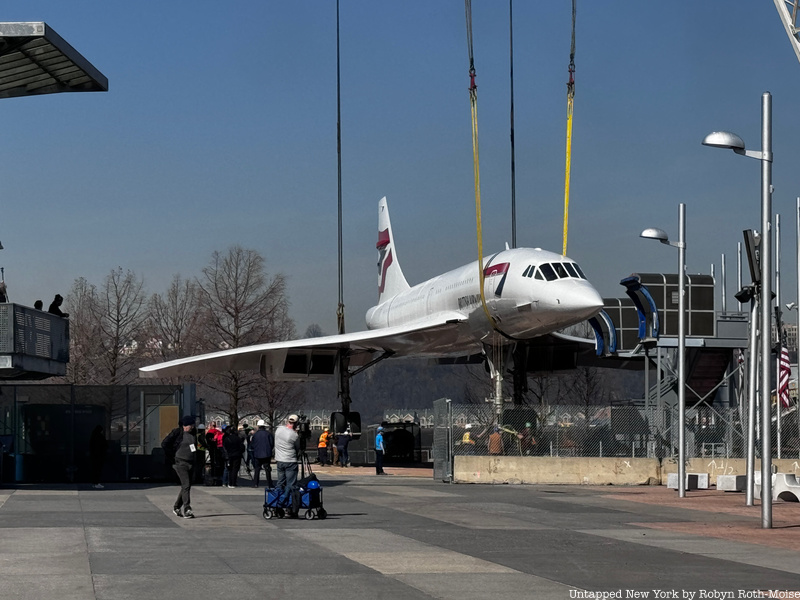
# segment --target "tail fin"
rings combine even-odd
[[[379,272],[378,287],[378,300],[379,304],[410,288],[404,276],[397,257],[391,225],[386,197],[382,197],[378,205],[378,237],[377,248],[379,252],[378,268]]]

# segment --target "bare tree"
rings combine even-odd
[[[97,325],[99,348],[101,353],[97,362],[105,382],[112,385],[128,383],[136,378],[137,359],[140,352],[146,318],[144,286],[143,280],[132,271],[124,271],[119,267],[107,275],[103,285],[96,294],[96,300],[92,305],[92,311]]]
[[[592,405],[603,405],[607,404],[608,396],[608,391],[606,385],[605,377],[602,371],[596,367],[585,367],[578,367],[565,376],[565,383],[568,389],[567,393],[571,403],[579,405],[585,409]]]
[[[586,451],[590,406],[607,405],[609,396],[604,375],[598,367],[578,367],[566,377],[565,383],[568,388],[568,396],[571,403],[581,406],[583,414],[583,418],[578,429],[579,438],[578,442],[582,453]]]
[[[290,339],[294,333],[294,325],[288,314],[289,303],[286,293],[286,283],[283,274],[278,274],[271,277],[266,273],[263,257],[256,251],[233,246],[224,254],[214,253],[209,263],[203,270],[203,277],[198,283],[200,291],[200,305],[204,315],[205,340],[209,350],[240,347],[253,344]],[[259,374],[243,371],[232,371],[227,373],[211,375],[203,378],[203,383],[226,398],[225,406],[212,407],[226,413],[232,426],[238,426],[242,401],[255,398],[264,393],[263,381]]]
[[[67,295],[66,301],[70,309],[70,360],[67,366],[67,382],[80,385],[84,384],[97,383],[97,367],[95,361],[99,353],[98,343],[99,337],[99,328],[94,317],[97,294],[95,287],[84,278],[79,278],[74,281],[71,291]]]
[[[304,336],[305,338],[309,338],[322,337],[326,335],[323,331],[320,325],[316,323],[312,323],[314,324],[309,325],[306,330]]]
[[[149,311],[148,325],[149,329],[148,350],[164,361],[180,358],[205,350],[202,343],[202,320],[203,314],[200,308],[199,287],[196,282],[175,275],[166,294],[152,294],[148,305]]]
[[[305,395],[301,385],[296,383],[281,381],[275,381],[269,378],[260,378],[251,388],[251,394],[239,402],[239,414],[242,418],[258,416],[266,421],[267,427],[274,430],[288,415],[299,410],[304,405]]]
[[[76,279],[68,298],[71,311],[71,353],[67,379],[72,383],[89,384],[125,384],[135,379],[137,363],[143,338],[146,313],[142,279],[131,271],[123,271],[121,267],[111,271],[99,289],[83,278]]]

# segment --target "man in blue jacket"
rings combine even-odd
[[[376,475],[386,475],[383,469],[383,460],[385,451],[385,447],[383,435],[384,427],[378,426],[375,442],[375,446],[376,460],[375,458]]]
[[[259,420],[257,423],[258,430],[253,434],[250,444],[255,462],[254,467],[253,487],[258,487],[260,480],[260,472],[263,465],[266,473],[267,487],[272,489],[273,485],[271,471],[271,460],[274,448],[274,438],[273,433],[266,428],[265,421]]]

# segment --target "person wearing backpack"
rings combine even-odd
[[[176,516],[188,519],[194,518],[194,514],[191,508],[190,492],[192,471],[194,466],[197,444],[194,432],[195,418],[191,416],[184,416],[180,422],[180,426],[172,430],[162,441],[161,445],[168,460],[174,460],[173,468],[177,474],[180,481],[181,488],[173,507],[173,512]]]

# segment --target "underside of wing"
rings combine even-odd
[[[464,346],[471,342],[461,314],[453,313],[413,324],[337,335],[269,343],[227,350],[151,365],[140,369],[140,376],[146,378],[181,377],[219,372],[245,370],[257,371],[274,380],[303,380],[324,378],[334,374],[338,352],[346,352],[350,366],[362,366],[380,355],[434,357],[464,354]]]
[[[527,341],[527,369],[531,372],[548,372],[570,370],[580,365],[586,365],[588,360],[595,359],[595,339],[586,338],[564,334],[560,332],[550,332],[550,333]]]

